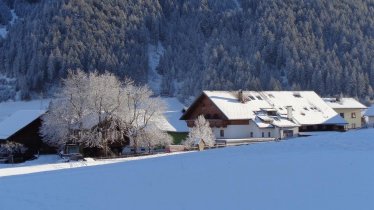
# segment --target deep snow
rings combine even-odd
[[[47,172],[0,178],[0,209],[138,209],[236,209],[286,210],[331,209],[374,209],[374,166],[374,128],[343,133],[332,133],[277,142],[261,143],[237,147],[232,147],[158,158],[97,166]]]

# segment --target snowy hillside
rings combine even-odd
[[[185,121],[180,119],[183,114],[182,110],[185,108],[183,104],[176,98],[172,97],[165,97],[160,99],[165,103],[166,107],[166,109],[164,113],[163,112],[164,117],[158,120],[157,124],[161,130],[173,132],[188,132],[189,130]]]
[[[0,178],[1,209],[164,209],[236,209],[286,210],[361,209],[374,209],[374,170],[372,166],[374,159],[374,129],[341,133],[334,133],[271,143],[264,143],[199,152],[180,155],[91,167],[87,167]]]
[[[148,67],[149,65],[148,74],[148,84],[155,94],[160,94],[161,89],[162,77],[157,71],[157,67],[159,64],[161,56],[163,55],[165,50],[161,42],[157,42],[159,43],[156,45],[149,45],[148,48]]]

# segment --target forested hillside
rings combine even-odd
[[[286,1],[270,0],[124,0],[0,0],[0,11],[14,9],[19,18],[9,29],[8,35],[4,38],[0,38],[0,73],[17,79],[17,87],[25,98],[29,97],[30,93],[44,91],[57,84],[60,78],[66,76],[67,70],[80,68],[86,71],[114,72],[121,77],[130,77],[140,83],[147,83],[148,69],[148,61],[147,50],[149,45],[161,44],[165,50],[161,58],[157,71],[162,77],[162,93],[178,96],[184,98],[198,94],[203,89],[250,89],[257,90],[282,89],[286,90],[311,89],[325,96],[341,93],[362,98],[373,96],[374,76],[374,3],[370,0],[290,0]],[[9,12],[2,12],[0,16],[0,25],[9,21]]]

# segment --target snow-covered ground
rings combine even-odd
[[[174,153],[162,153],[153,155],[133,157],[124,158],[108,159],[97,160],[90,158],[86,158],[86,161],[82,161],[64,162],[62,158],[57,155],[42,155],[37,159],[16,164],[0,164],[0,178],[2,177],[34,173],[67,169],[83,167],[110,164],[114,163],[123,162],[153,158],[174,155],[182,154],[182,152],[178,152]]]
[[[121,209],[220,209],[224,210],[231,209],[291,210],[358,209],[374,209],[374,166],[374,128],[343,133],[332,133],[277,142],[261,143],[237,147],[232,147],[136,161],[123,162],[92,167],[85,167],[0,178],[0,209]]]
[[[160,119],[159,120],[157,124],[161,130],[173,132],[188,132],[189,130],[185,121],[180,119],[183,114],[182,110],[184,109],[184,106],[177,98],[173,97],[163,97],[162,100],[165,104],[166,106],[166,110],[164,113],[164,117]]]
[[[161,89],[162,77],[163,76],[159,75],[156,69],[159,64],[160,59],[162,55],[163,55],[165,50],[161,42],[157,42],[159,43],[156,45],[151,45],[151,43],[148,47],[148,64],[149,68],[148,73],[148,84],[155,94],[160,94]]]

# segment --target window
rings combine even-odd
[[[250,132],[250,137],[253,138],[253,132]]]
[[[222,128],[220,131],[220,137],[224,137],[224,130]]]
[[[307,107],[304,107],[304,110],[309,111]]]
[[[264,132],[262,132],[262,136],[264,139],[265,134],[264,136]]]
[[[356,124],[354,123],[352,123],[352,127],[351,125],[352,129],[354,129],[356,128]]]
[[[297,98],[301,98],[301,97],[300,93],[297,92],[292,95]]]
[[[267,115],[272,116],[276,116],[277,114],[277,112],[275,111],[267,111]]]
[[[254,97],[250,95],[249,98],[253,100],[255,100],[255,98]]]
[[[351,118],[356,118],[356,113],[354,112],[351,113]]]
[[[268,136],[270,139],[271,136],[271,132],[268,132]]]
[[[339,113],[339,114],[343,119],[344,117],[344,113]]]
[[[261,100],[263,99],[259,96],[255,96],[257,97],[257,99]]]

